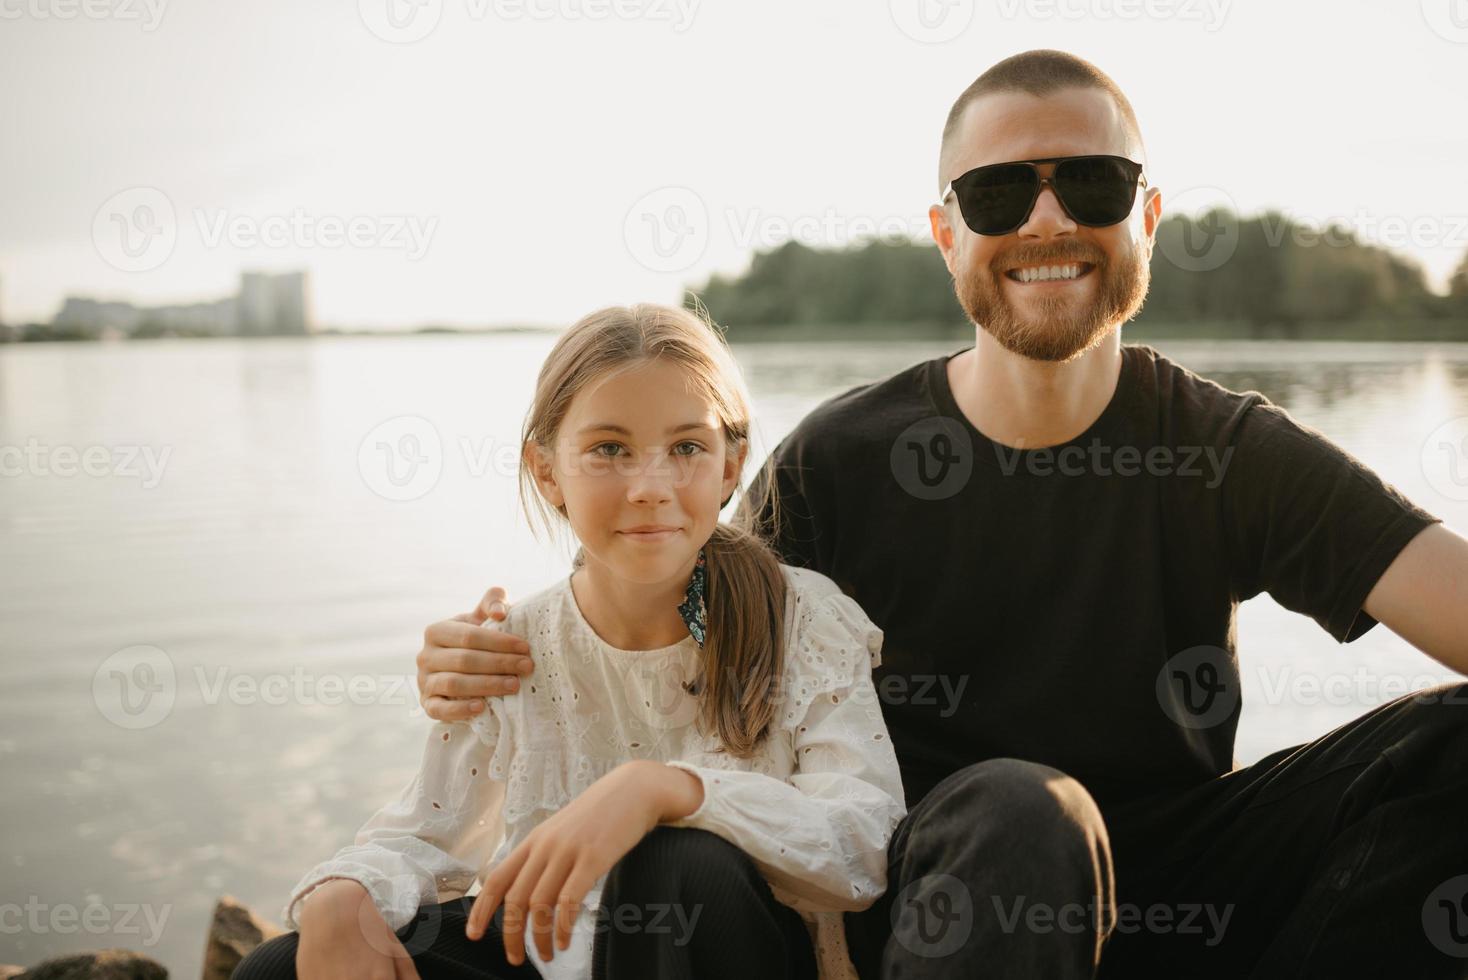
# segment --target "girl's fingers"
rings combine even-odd
[[[556,926],[559,896],[563,894],[565,882],[576,860],[573,852],[561,851],[550,858],[531,894],[530,902],[532,938],[543,959],[548,961],[553,958],[553,931]]]
[[[519,966],[525,962],[525,940],[526,920],[530,911],[530,898],[542,874],[546,860],[539,852],[528,856],[504,898],[503,933],[506,958],[511,965]]]
[[[580,911],[582,901],[596,880],[583,865],[578,863],[571,871],[560,891],[561,896],[558,906],[555,937],[557,949],[564,950],[568,948],[573,928]]]
[[[466,925],[466,935],[474,941],[482,937],[501,899],[515,879],[517,869],[524,863],[527,853],[526,842],[522,842],[498,865],[482,878],[480,891],[471,909]]]

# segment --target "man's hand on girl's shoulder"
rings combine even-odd
[[[436,720],[448,722],[470,720],[485,709],[484,698],[515,693],[519,688],[519,679],[533,671],[529,645],[523,638],[503,631],[496,626],[508,616],[509,607],[503,588],[495,587],[488,590],[473,611],[434,623],[425,630],[423,646],[416,658],[420,702],[428,716]]]

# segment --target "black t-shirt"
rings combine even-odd
[[[884,631],[883,664],[873,675],[912,806],[946,775],[977,761],[1008,756],[1047,764],[1078,778],[1102,803],[1191,786],[1231,770],[1240,699],[1234,620],[1238,603],[1265,590],[1285,607],[1310,616],[1340,642],[1352,641],[1376,624],[1360,607],[1380,575],[1413,536],[1436,520],[1344,451],[1257,392],[1234,393],[1181,367],[1146,345],[1125,344],[1116,391],[1094,425],[1068,443],[1043,449],[1013,449],[986,438],[959,411],[946,376],[948,354],[836,396],[810,413],[771,453],[780,498],[777,520],[761,515],[783,561],[830,575]]]

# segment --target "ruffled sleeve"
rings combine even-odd
[[[719,834],[746,852],[768,880],[810,911],[856,911],[870,906],[886,889],[888,840],[906,812],[900,772],[870,674],[880,663],[882,633],[853,601],[822,576],[802,570],[793,591],[794,634],[788,645],[782,702],[777,707],[775,737],[790,737],[794,755],[794,771],[785,781],[763,773],[704,767],[678,760],[666,763],[701,777],[705,796],[699,810],[669,824],[701,828]]]
[[[502,811],[505,786],[502,775],[505,751],[500,736],[503,724],[501,699],[487,698],[487,709],[469,723],[435,723],[429,731],[419,772],[394,801],[379,810],[358,831],[354,843],[306,873],[293,889],[282,916],[288,928],[298,930],[300,902],[320,884],[334,878],[353,879],[366,888],[389,927],[395,930],[411,922],[421,906],[461,897],[472,885],[478,873],[504,837]]]

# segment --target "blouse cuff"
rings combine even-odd
[[[663,764],[692,774],[699,779],[703,789],[703,796],[699,807],[691,813],[672,821],[666,821],[666,825],[678,827],[687,826],[699,826],[709,814],[714,795],[710,792],[712,782],[717,782],[716,778],[710,778],[701,767],[682,760],[668,760]]]

